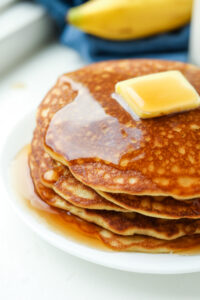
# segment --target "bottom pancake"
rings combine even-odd
[[[162,240],[145,236],[140,235],[136,235],[132,237],[124,237],[117,235],[105,230],[101,230],[99,233],[100,238],[106,245],[114,250],[121,251],[137,252],[150,253],[169,253],[188,254],[192,254],[199,253],[200,249],[200,235],[193,236],[187,236],[170,241]]]

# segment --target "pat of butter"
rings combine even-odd
[[[157,117],[163,115],[190,110],[196,108],[200,105],[200,96],[194,88],[184,76],[178,71],[167,71],[165,72],[157,73],[138,77],[119,82],[116,84],[115,89],[116,93],[120,95],[133,111],[141,118],[148,118]]]

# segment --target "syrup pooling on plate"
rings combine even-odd
[[[111,95],[110,103],[104,98],[98,97],[98,94],[94,93],[82,84],[74,81],[70,78],[65,78],[72,88],[77,94],[73,101],[58,111],[53,118],[47,131],[45,140],[46,146],[51,148],[54,151],[65,157],[67,161],[74,161],[80,159],[90,161],[103,160],[111,163],[117,165],[122,161],[125,154],[135,151],[140,148],[140,144],[143,139],[142,131],[133,124],[131,124],[131,117],[129,113],[124,110],[120,104],[115,104],[113,109],[113,104],[117,99],[111,91]],[[133,159],[137,159],[137,154]],[[123,162],[121,165],[124,167]]]

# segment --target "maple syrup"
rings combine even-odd
[[[69,83],[74,92],[76,92],[76,96],[73,101],[56,112],[51,121],[47,130],[44,143],[46,148],[50,149],[54,153],[56,153],[68,161],[72,164],[77,162],[77,160],[90,161],[103,160],[109,162],[118,167],[125,154],[129,153],[130,150],[133,151],[140,149],[140,144],[143,139],[143,135],[141,130],[131,125],[131,115],[123,109],[120,104],[116,104],[118,99],[111,91],[111,99],[108,101],[103,101],[106,103],[101,103],[100,99],[97,99],[94,93],[81,83],[73,81],[71,78],[65,78],[65,82]],[[111,111],[114,106],[114,112]]]

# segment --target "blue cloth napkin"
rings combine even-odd
[[[60,40],[63,44],[73,48],[78,51],[83,58],[89,62],[92,62],[111,59],[126,58],[141,58],[145,57],[152,58],[168,59],[172,60],[187,61],[187,56],[189,33],[189,26],[185,26],[177,30],[163,34],[155,35],[151,37],[123,42],[106,40],[87,34],[65,23],[65,17],[68,9],[73,6],[79,5],[86,1],[78,0],[37,0],[35,1],[46,7],[47,10],[52,17],[56,22],[60,30]]]

